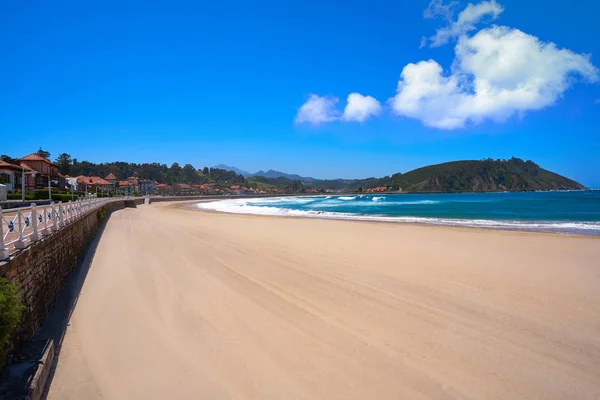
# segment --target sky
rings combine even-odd
[[[452,160],[520,157],[593,187],[600,187],[600,27],[597,21],[600,4],[592,0],[569,2],[549,0],[492,0],[476,2],[430,0],[362,1],[139,1],[22,1],[0,1],[0,152],[17,158],[43,148],[56,157],[62,151],[89,162],[121,161],[191,164],[198,168],[224,163],[249,171],[272,169],[320,178],[359,178],[403,172],[425,165]]]

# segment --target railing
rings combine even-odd
[[[12,252],[26,248],[30,244],[40,240],[42,236],[47,236],[68,225],[110,202],[124,199],[123,197],[113,198],[91,198],[64,203],[60,202],[38,207],[34,203],[29,207],[3,213],[0,206],[0,261],[7,259]]]

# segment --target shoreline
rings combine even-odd
[[[300,215],[266,214],[262,214],[247,212],[229,212],[198,207],[198,203],[204,203],[215,202],[214,198],[200,201],[196,200],[187,202],[180,202],[174,205],[178,208],[187,209],[193,211],[227,215],[234,215],[254,217],[260,217],[290,219],[308,219],[342,221],[393,225],[404,226],[435,228],[456,229],[461,230],[465,229],[485,232],[489,231],[496,232],[510,232],[528,234],[534,234],[555,235],[561,237],[578,237],[585,238],[600,239],[600,234],[596,233],[585,234],[581,233],[530,229],[524,228],[522,229],[503,226],[479,226],[444,223],[432,223],[412,221],[404,221],[396,217],[381,217],[381,219],[377,219],[378,215],[371,218],[359,214],[339,216],[337,217],[332,213],[326,215],[315,213]],[[236,200],[234,199],[223,199],[217,201]],[[470,221],[465,218],[464,221]]]

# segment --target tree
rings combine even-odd
[[[4,161],[11,164],[18,165],[18,160],[11,157],[7,155],[1,155],[0,158],[0,160]]]
[[[62,153],[56,158],[55,163],[60,166],[59,167],[60,171],[63,175],[67,175],[70,174],[71,170],[72,163],[73,161],[70,155],[66,153]]]
[[[188,164],[186,164],[183,168],[183,173],[185,180],[186,181],[192,183],[197,183],[201,180],[196,169],[192,165]]]
[[[49,158],[51,154],[50,152],[44,150],[40,147],[36,154],[42,157],[49,159]]]
[[[174,162],[169,169],[170,181],[172,181],[168,183],[177,183],[182,181],[183,180],[181,176],[182,170],[181,166],[176,162]]]

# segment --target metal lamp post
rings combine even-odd
[[[26,175],[30,175],[35,178],[36,174],[35,173],[27,172],[26,174],[24,167],[22,167],[22,177],[21,186],[22,198],[22,202],[25,202],[25,194],[26,186],[25,179]]]

